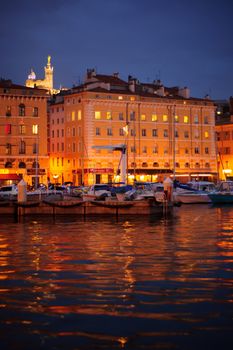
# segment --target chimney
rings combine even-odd
[[[182,88],[179,88],[178,93],[178,95],[184,98],[188,98],[186,99],[190,98],[190,89],[186,87]]]

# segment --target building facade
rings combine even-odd
[[[125,144],[127,156],[127,181],[130,183],[136,180],[143,181],[162,181],[165,176],[175,176],[178,180],[185,181],[195,178],[214,180],[217,176],[217,164],[215,134],[215,104],[208,99],[190,98],[188,88],[165,88],[159,80],[149,84],[141,83],[129,75],[128,81],[121,80],[118,74],[108,75],[97,74],[94,70],[88,70],[87,75],[83,84],[55,96],[49,107],[50,133],[50,180],[56,182],[72,181],[76,185],[83,183],[88,184],[121,180],[120,167],[122,155],[120,150],[114,150],[116,146]]]
[[[219,180],[224,180],[228,179],[233,180],[233,99],[232,97],[227,101],[216,101],[217,108],[216,117],[216,136],[217,146],[218,164]]]
[[[47,95],[45,90],[34,89],[19,85],[14,84],[9,80],[1,80],[0,83],[0,184],[6,184],[19,181],[22,178],[31,186],[40,182],[47,182],[47,174],[49,166],[49,162],[47,148]]]

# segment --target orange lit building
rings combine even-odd
[[[30,185],[41,182],[47,183],[47,172],[49,167],[49,163],[47,149],[47,96],[45,90],[28,88],[24,86],[14,84],[9,80],[0,80],[0,184],[16,182],[23,178]]]
[[[208,99],[189,98],[189,89],[169,88],[164,87],[159,80],[149,84],[141,83],[129,75],[128,81],[121,80],[118,74],[108,75],[97,74],[94,70],[88,70],[85,82],[81,85],[55,96],[49,107],[50,123],[50,180],[56,182],[71,181],[77,184],[83,183],[88,184],[113,181],[119,180],[119,167],[121,152],[112,150],[111,147],[123,144],[127,145],[127,171],[129,183],[135,180],[148,181],[162,181],[166,175],[175,175],[178,180],[185,181],[194,178],[213,180],[217,175],[217,166],[215,136],[215,107],[213,102]]]
[[[233,180],[233,98],[230,98],[230,100],[223,103],[217,103],[216,128],[217,151],[218,155],[218,159],[219,179],[224,180],[228,179]]]

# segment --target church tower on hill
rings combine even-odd
[[[48,64],[44,67],[45,77],[45,78],[40,80],[36,79],[36,75],[32,68],[31,71],[25,84],[28,88],[29,87],[35,88],[35,87],[47,90],[49,94],[54,94],[59,92],[59,91],[54,89],[53,86],[53,68],[51,65],[51,56],[48,56],[47,63]]]

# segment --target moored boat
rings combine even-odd
[[[208,195],[210,199],[213,204],[228,204],[232,203],[233,205],[233,181],[222,181],[219,186],[214,192],[210,192]]]

